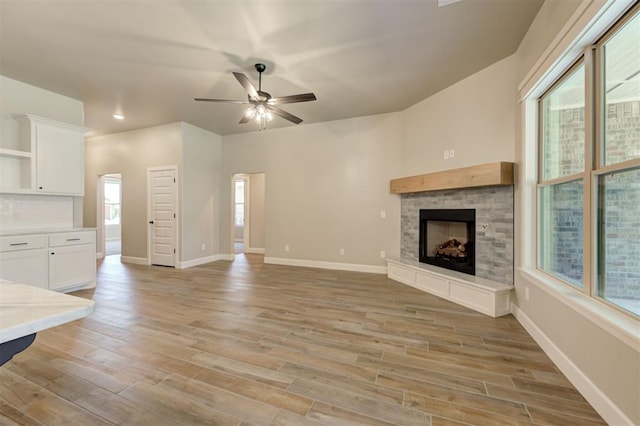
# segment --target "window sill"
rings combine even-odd
[[[635,349],[640,349],[640,321],[633,318],[593,298],[588,297],[572,289],[552,278],[530,268],[520,267],[518,271],[522,277],[562,303],[594,324],[602,328],[621,341]]]

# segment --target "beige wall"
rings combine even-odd
[[[250,200],[249,207],[250,205],[249,236],[249,248],[254,249],[264,249],[265,245],[265,173],[254,173],[249,175]]]
[[[567,23],[572,15],[583,2],[583,0],[553,0],[544,2],[536,17],[518,48],[518,57],[516,62],[517,78],[519,84],[542,57],[565,24]]]
[[[84,126],[84,109],[83,102],[50,91],[26,84],[22,82],[2,76],[0,76],[0,113],[13,115],[30,114],[55,120],[79,126]]]
[[[223,234],[230,235],[231,216],[230,195],[231,179],[234,174],[264,172],[266,176],[265,191],[265,252],[267,257],[384,266],[379,251],[399,255],[399,197],[389,194],[389,179],[399,176],[401,163],[400,150],[401,118],[399,114],[382,115],[291,127],[227,136],[223,137],[223,154],[222,199],[227,200],[221,212]],[[221,238],[222,253],[231,253],[230,237]],[[382,210],[386,211],[386,219],[379,218]],[[345,255],[339,255],[340,248],[345,248]],[[289,253],[284,250],[285,244],[290,246]]]
[[[221,161],[221,137],[210,132],[186,123],[182,123],[182,135],[183,161],[181,187],[182,198],[181,211],[181,224],[182,236],[181,261],[187,261],[219,254],[218,242],[219,238],[218,216],[220,202],[219,195]]]
[[[407,176],[497,161],[514,161],[514,146],[516,111],[516,95],[515,62],[514,57],[508,57],[426,99],[402,112],[403,122],[402,146],[403,158],[403,174]],[[454,149],[455,157],[445,160],[443,155],[445,149]]]
[[[622,332],[616,324],[632,322],[569,289],[548,285],[521,271],[535,267],[535,255],[533,219],[535,215],[535,208],[532,202],[535,188],[535,136],[532,144],[525,145],[525,122],[528,118],[534,126],[531,111],[526,114],[523,103],[519,108],[517,125],[516,152],[519,173],[515,196],[516,220],[516,272],[515,280],[516,294],[515,309],[521,319],[525,319],[538,336],[538,340],[557,363],[564,364],[565,371],[600,413],[612,424],[622,424],[620,419],[626,417],[630,424],[640,424],[640,355],[637,338],[628,337],[630,332]],[[546,1],[525,37],[515,56],[518,81],[524,93],[546,76],[552,65],[561,63],[561,68],[573,61],[561,52],[572,50],[571,43],[585,28],[585,24],[601,13],[602,1]],[[529,301],[525,297],[525,287],[529,292]],[[562,41],[559,35],[568,34]],[[536,69],[535,64],[543,65]]]
[[[96,227],[96,191],[98,177],[105,174],[122,174],[122,256],[147,259],[147,232],[148,228],[147,207],[147,168],[161,166],[178,166],[182,161],[182,127],[180,122],[166,125],[103,136],[88,138],[85,144],[85,177],[84,222],[86,226]],[[179,194],[181,201],[183,194]],[[179,182],[181,177],[179,171]]]

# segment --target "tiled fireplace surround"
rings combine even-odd
[[[418,261],[419,229],[419,209],[476,209],[476,276],[507,285],[513,285],[514,276],[513,261],[514,209],[514,194],[512,185],[502,186],[467,188],[401,194],[401,258],[413,261]]]

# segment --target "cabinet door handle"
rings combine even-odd
[[[149,224],[154,224],[154,223],[153,219],[152,221],[149,221]]]
[[[22,242],[18,243],[10,243],[10,246],[21,246],[28,245],[28,242]]]
[[[51,255],[55,255],[55,252],[51,252]]]
[[[65,241],[78,241],[81,239],[79,238],[69,238]]]

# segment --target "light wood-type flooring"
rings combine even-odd
[[[264,265],[260,255],[239,255],[234,263],[222,261],[183,270],[123,264],[111,257],[99,264],[97,289],[73,293],[96,301],[95,313],[86,318],[39,333],[33,345],[0,368],[0,425],[356,425],[588,425],[605,423],[512,316],[493,319],[393,281],[383,275]]]

